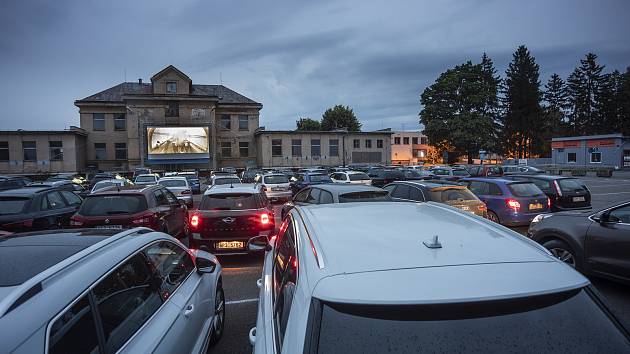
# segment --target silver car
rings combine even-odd
[[[188,207],[193,207],[193,196],[192,189],[188,181],[185,177],[162,177],[157,183],[165,187],[176,196],[178,200],[184,201]]]
[[[287,176],[283,174],[279,173],[272,173],[274,174],[257,175],[255,181],[262,185],[262,190],[265,194],[268,199],[272,201],[282,201],[282,202],[290,200],[292,196],[292,192],[290,186],[290,182]]]
[[[137,228],[121,232],[89,229],[65,230],[18,234],[0,239],[0,269],[7,270],[0,273],[0,353],[205,353],[209,345],[217,341],[222,335],[225,317],[221,272],[221,267],[215,256],[207,252],[189,250],[169,235],[144,228]]]
[[[134,184],[139,185],[154,185],[158,183],[159,177],[157,174],[142,174],[137,176],[136,176],[134,180]]]

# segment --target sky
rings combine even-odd
[[[259,123],[269,129],[295,129],[295,121],[302,116],[320,119],[326,109],[337,104],[349,105],[363,124],[363,131],[385,128],[419,130],[420,94],[446,69],[469,60],[478,62],[484,51],[490,56],[502,76],[517,46],[525,44],[540,65],[542,85],[553,72],[566,78],[588,51],[596,53],[607,71],[623,70],[630,65],[630,0],[458,0],[362,1],[316,0],[230,1],[196,0],[99,1],[85,0],[7,0],[0,3],[0,77],[4,82],[0,87],[3,109],[0,113],[1,130],[31,130],[62,129],[79,124],[78,110],[72,102],[126,81],[149,80],[151,76],[170,64],[182,70],[197,84],[222,84],[263,104]]]

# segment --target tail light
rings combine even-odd
[[[547,203],[548,209],[551,209],[551,199],[549,198],[547,198]]]
[[[72,216],[70,220],[69,225],[72,227],[76,227],[83,226],[84,222],[80,220],[77,216]]]
[[[141,214],[133,218],[131,221],[132,224],[138,226],[150,226],[156,216],[154,213],[150,212],[151,213],[147,213]]]
[[[505,201],[508,208],[509,208],[517,212],[520,210],[521,206],[519,202],[517,200],[513,199],[506,199]]]
[[[265,226],[269,224],[270,224],[270,219],[269,214],[265,213],[262,213],[260,216],[260,223]]]
[[[560,187],[556,179],[555,181],[554,179],[553,184],[556,191],[559,196],[562,196],[562,192]]]
[[[478,206],[478,210],[483,211],[483,210],[487,210],[487,208],[485,204],[482,204]]]
[[[194,229],[198,228],[200,226],[201,222],[199,215],[195,214],[193,214],[190,219],[190,226]]]
[[[17,222],[9,223],[2,225],[3,228],[10,229],[30,228],[33,226],[33,219],[25,219],[27,220],[22,220]]]
[[[192,194],[192,191],[190,190],[185,190],[180,193],[183,195],[188,195]]]

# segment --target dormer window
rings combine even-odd
[[[170,94],[174,94],[177,93],[177,83],[175,82],[167,82],[166,85],[166,92]]]

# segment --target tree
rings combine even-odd
[[[619,121],[617,125],[619,128],[619,132],[623,133],[626,136],[630,136],[630,65],[622,76],[620,80],[618,99],[619,113]]]
[[[602,73],[604,67],[597,64],[597,55],[592,53],[588,53],[585,58],[580,61],[580,66],[576,68],[567,80],[570,107],[569,122],[573,135],[585,135],[594,134],[598,124],[596,121],[598,117],[597,110],[597,100],[601,93],[603,80]]]
[[[322,130],[320,122],[316,120],[312,119],[308,117],[304,117],[295,122],[297,127],[296,130],[301,131],[318,131]]]
[[[621,127],[621,122],[620,117],[621,113],[620,98],[622,87],[622,75],[616,70],[611,73],[602,76],[600,91],[596,99],[596,118],[594,121],[593,132],[597,134],[615,133],[620,131]]]
[[[424,107],[420,114],[420,121],[425,127],[424,131],[432,145],[440,151],[445,151],[453,149],[457,152],[467,154],[469,164],[480,149],[487,149],[492,146],[494,127],[493,116],[487,112],[487,104],[497,98],[490,97],[492,91],[489,87],[481,64],[474,64],[469,61],[441,74],[434,84],[425,89],[421,96],[421,102]]]
[[[503,120],[503,136],[504,144],[507,148],[507,152],[513,156],[521,158],[528,157],[532,153],[540,154],[544,152],[543,145],[550,143],[544,140],[543,132],[544,130],[541,103],[542,95],[540,90],[539,67],[526,47],[521,44],[513,55],[513,61],[509,64],[506,74],[504,93],[505,107],[505,116]]]
[[[554,73],[551,76],[545,86],[545,90],[543,93],[543,98],[545,103],[543,108],[544,114],[545,129],[548,141],[553,137],[558,137],[566,134],[567,126],[566,117],[569,104],[567,91],[565,83],[560,76]]]
[[[327,131],[346,128],[349,131],[356,132],[360,131],[362,125],[359,121],[350,106],[337,105],[326,110],[322,117],[321,124],[321,129]]]

